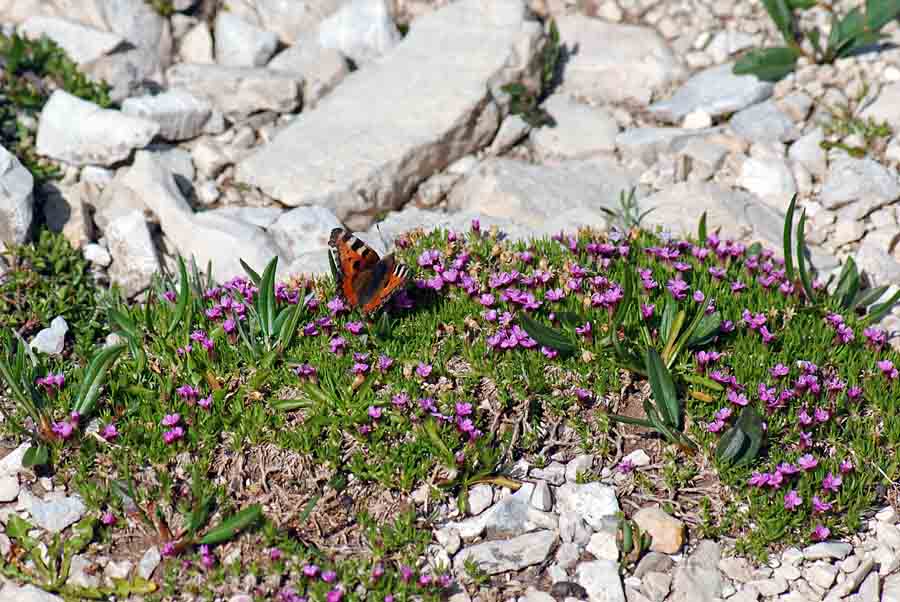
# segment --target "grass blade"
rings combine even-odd
[[[798,194],[794,194],[789,204],[786,214],[783,232],[783,246],[785,274],[788,281],[793,282],[795,277],[793,259],[792,233],[793,225],[793,218]]]
[[[253,283],[258,287],[260,286],[261,276],[254,270],[245,262],[241,259],[239,259],[241,265],[247,273]]]
[[[558,351],[565,354],[572,354],[576,349],[576,344],[570,339],[560,332],[543,325],[526,314],[521,314],[520,321],[522,327],[535,341],[544,346]]]
[[[676,389],[669,372],[664,365],[661,356],[653,349],[648,349],[645,358],[645,364],[656,404],[665,425],[680,429],[681,425],[680,409]]]
[[[89,415],[98,396],[106,377],[107,371],[126,347],[126,343],[120,343],[104,349],[95,354],[88,367],[85,374],[85,379],[82,383],[74,409],[83,417]]]
[[[217,527],[208,532],[198,543],[202,545],[215,545],[229,540],[233,538],[239,533],[259,520],[262,516],[262,507],[258,504],[254,504],[224,521]]]
[[[180,324],[184,317],[190,297],[190,285],[185,264],[183,259],[179,254],[178,261],[179,274],[180,278],[179,291],[174,315],[166,331],[166,335],[172,334]]]
[[[803,288],[810,303],[814,303],[813,292],[810,276],[806,267],[804,249],[805,251],[805,236],[804,229],[806,221],[806,213],[804,209],[801,215],[797,228],[796,236],[797,236],[796,246],[797,258],[797,266]]]
[[[900,289],[895,294],[890,297],[887,301],[873,306],[869,314],[865,317],[864,322],[866,324],[870,324],[878,321],[887,314],[890,310],[900,299]]]
[[[847,257],[839,277],[837,285],[833,296],[838,302],[841,308],[848,310],[853,308],[853,303],[859,289],[860,280],[858,270],[855,263],[851,257]]]
[[[704,211],[700,219],[698,226],[698,243],[702,245],[706,243],[707,237],[707,213],[708,212]]]

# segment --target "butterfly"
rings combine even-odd
[[[411,272],[407,266],[397,262],[393,254],[389,254],[382,258],[364,242],[342,228],[334,228],[330,234],[329,245],[332,255],[332,264],[339,295],[352,307],[359,307],[365,315],[372,314],[378,311],[394,297],[408,282]]]

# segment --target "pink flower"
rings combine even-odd
[[[423,378],[427,378],[431,374],[432,370],[432,365],[420,362],[416,368],[416,373],[419,377]]]
[[[796,490],[789,490],[784,496],[784,508],[788,510],[794,510],[802,504],[802,499]]]
[[[346,342],[344,338],[339,336],[332,338],[329,342],[329,346],[332,353],[338,353],[343,350],[346,346]]]
[[[343,595],[343,591],[339,588],[335,588],[326,593],[326,598],[327,602],[341,602]]]
[[[173,414],[169,414],[165,415],[161,422],[162,426],[170,427],[175,426],[180,422],[180,414],[175,413]]]
[[[104,426],[101,430],[101,435],[105,440],[109,441],[116,438],[119,434],[115,425],[110,423]]]
[[[161,556],[166,557],[170,557],[175,556],[176,550],[174,542],[166,542],[163,546],[160,552]]]
[[[101,521],[103,525],[109,526],[114,525],[117,521],[117,519],[113,513],[107,510],[101,517]]]
[[[854,465],[851,460],[848,458],[843,460],[840,464],[839,469],[842,474],[846,474],[854,470]]]
[[[828,472],[826,476],[823,480],[822,485],[823,490],[835,492],[839,490],[842,483],[842,477],[838,475],[837,476],[830,472]]]
[[[798,459],[797,463],[802,469],[806,471],[810,471],[816,468],[819,462],[810,454],[805,454]]]
[[[822,513],[830,511],[832,508],[832,503],[821,500],[818,496],[814,496],[812,501],[813,509],[814,513]]]
[[[56,434],[59,438],[65,440],[71,437],[74,431],[73,425],[69,422],[57,422],[52,424],[51,428],[52,432]]]
[[[198,400],[197,403],[202,409],[207,409],[211,406],[213,402],[212,395],[206,397]]]
[[[272,548],[269,552],[269,556],[271,561],[277,561],[283,558],[283,552],[278,548]]]
[[[322,572],[321,577],[322,580],[327,583],[332,583],[336,580],[337,576],[336,572],[332,570],[329,570]]]
[[[822,541],[829,537],[830,533],[830,529],[819,523],[814,529],[810,537],[815,541]]]
[[[318,575],[320,569],[317,565],[313,564],[308,564],[303,567],[302,571],[305,576],[309,578],[312,578]]]
[[[382,409],[377,406],[369,406],[368,411],[368,416],[374,420],[378,420],[382,415]]]
[[[163,433],[163,439],[166,444],[170,444],[180,439],[184,436],[184,430],[181,426],[177,426],[170,430]]]

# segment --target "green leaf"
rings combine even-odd
[[[167,336],[172,334],[176,329],[184,318],[190,298],[190,285],[185,264],[183,259],[179,254],[178,261],[179,275],[180,279],[178,296],[177,298],[175,312],[171,321],[166,331]]]
[[[860,279],[857,267],[852,258],[848,256],[841,271],[833,296],[838,302],[841,308],[848,310],[853,308],[853,303],[859,289]]]
[[[791,8],[787,0],[762,0],[764,6],[770,17],[782,35],[786,43],[790,44],[794,42],[794,37],[793,16]]]
[[[259,284],[259,290],[257,298],[257,311],[259,315],[261,329],[266,337],[274,336],[275,332],[274,326],[275,318],[275,293],[274,289],[275,273],[278,257],[275,255],[266,267]]]
[[[792,234],[794,230],[794,210],[797,205],[797,194],[795,193],[792,197],[786,213],[784,215],[784,233],[782,236],[782,242],[784,246],[784,273],[789,283],[794,281],[794,248],[791,239]]]
[[[626,270],[624,277],[624,288],[623,297],[619,303],[613,316],[610,331],[610,336],[617,336],[617,331],[619,326],[624,320],[629,308],[633,301],[634,295],[634,276],[632,271]]]
[[[584,323],[585,319],[582,315],[574,312],[564,311],[560,312],[555,312],[556,319],[562,324],[573,326],[579,326]]]
[[[10,514],[6,526],[6,534],[10,537],[20,542],[31,539],[28,535],[29,532],[35,528],[31,523],[15,514]]]
[[[239,512],[230,518],[224,521],[217,527],[209,531],[198,543],[202,545],[216,545],[232,539],[239,533],[259,520],[262,516],[262,507],[258,504],[254,504]]]
[[[708,212],[704,211],[701,216],[698,226],[698,240],[699,244],[704,244],[707,239],[707,213]]]
[[[720,313],[717,311],[711,314],[704,314],[696,328],[687,342],[687,348],[693,348],[709,344],[718,333],[722,322]]]
[[[698,307],[697,311],[691,321],[678,338],[668,355],[664,354],[668,367],[670,367],[681,351],[691,340],[701,324],[706,317],[706,312],[713,298],[707,297],[702,305]]]
[[[735,64],[732,70],[735,75],[754,75],[762,81],[776,82],[794,71],[799,55],[797,50],[787,47],[775,47],[771,48],[752,50],[740,58]]]
[[[86,517],[76,523],[72,528],[71,534],[63,546],[66,553],[69,556],[83,552],[91,542],[94,536],[97,519],[93,517]]]
[[[865,319],[865,324],[870,324],[878,321],[887,314],[890,310],[900,299],[900,290],[899,290],[885,302],[872,306],[868,314]]]
[[[92,359],[85,373],[74,409],[83,417],[88,416],[92,411],[109,369],[126,347],[126,343],[119,343],[98,351]]]
[[[608,419],[617,422],[639,426],[650,429],[654,429],[654,424],[648,420],[636,418],[615,414],[607,414]]]
[[[825,54],[821,46],[821,31],[817,28],[813,28],[807,32],[806,36],[813,48],[817,56],[822,56]]]
[[[43,466],[47,464],[49,460],[49,448],[43,444],[33,444],[25,453],[22,460],[22,465],[26,467]]]
[[[817,5],[817,0],[787,0],[788,6],[793,10],[798,10],[796,9],[804,10],[812,8]]]
[[[758,242],[754,242],[747,248],[746,253],[747,257],[757,256],[761,254],[763,250],[762,244]]]
[[[676,390],[670,374],[656,350],[648,349],[645,356],[645,364],[650,382],[654,400],[665,425],[681,429],[681,412]]]
[[[877,32],[886,25],[897,18],[900,13],[900,0],[866,0],[866,25],[869,30],[873,32]]]
[[[733,464],[737,458],[741,456],[743,451],[749,444],[749,440],[745,433],[735,425],[727,431],[720,439],[716,449],[716,457],[717,461],[723,464]]]
[[[290,309],[289,319],[286,319],[279,330],[279,344],[282,350],[290,346],[296,334],[300,318],[303,314],[304,304],[301,300]]]
[[[251,279],[255,286],[259,287],[261,280],[261,276],[240,258],[240,263]]]
[[[805,264],[805,234],[804,230],[806,221],[806,213],[804,208],[797,226],[796,235],[797,240],[796,243],[797,265],[800,278],[804,291],[810,303],[814,303],[813,291],[810,276]]]
[[[842,56],[851,48],[855,45],[856,39],[865,32],[865,17],[858,6],[849,11],[842,19],[833,21],[828,41],[827,58],[833,60]]]
[[[659,334],[662,340],[668,341],[673,322],[674,322],[677,311],[677,304],[671,297],[667,297],[665,306],[661,317],[660,330]]]
[[[853,306],[857,308],[865,308],[882,297],[884,293],[888,290],[889,286],[884,285],[878,287],[867,289],[868,290],[858,292],[856,298],[854,299]]]
[[[676,315],[669,328],[668,336],[663,350],[662,357],[667,365],[671,365],[675,350],[676,342],[686,319],[686,312],[681,309]]]
[[[744,407],[738,420],[736,425],[747,438],[749,442],[740,455],[736,460],[736,465],[742,465],[753,461],[756,457],[761,447],[764,435],[762,418],[753,406],[748,405]]]
[[[202,498],[190,514],[187,526],[187,530],[188,534],[192,535],[205,526],[209,520],[214,508],[215,496],[211,494]]]
[[[550,328],[536,321],[526,314],[520,314],[520,321],[523,328],[535,341],[544,346],[558,351],[564,354],[572,354],[576,349],[576,344],[571,339],[560,332]]]

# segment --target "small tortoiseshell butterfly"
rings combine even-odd
[[[331,233],[329,243],[333,253],[337,289],[340,296],[352,307],[359,307],[364,315],[375,313],[393,298],[406,284],[410,276],[410,271],[408,267],[397,262],[393,254],[389,254],[382,258],[370,247],[358,238],[341,228],[334,228]]]

